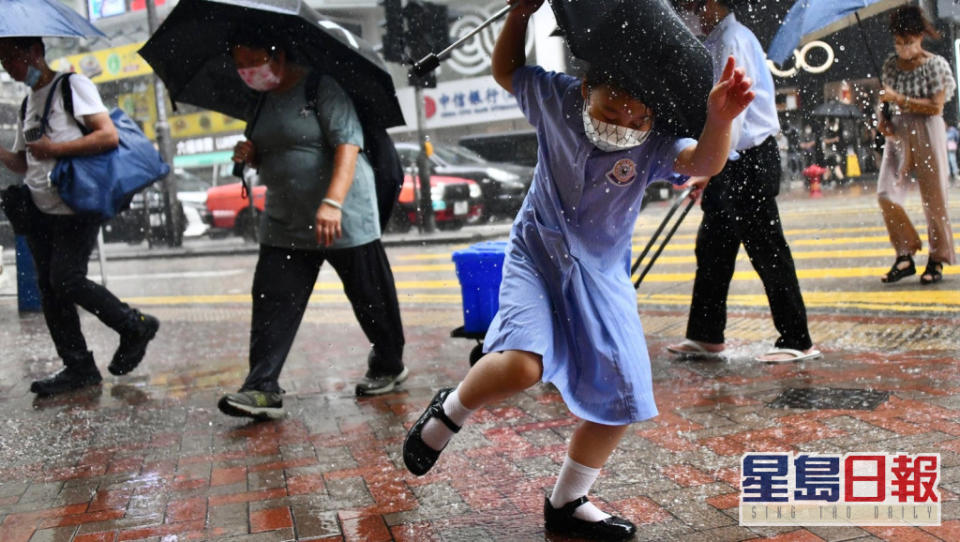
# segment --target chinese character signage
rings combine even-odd
[[[59,71],[71,71],[81,73],[88,77],[95,83],[100,83],[151,74],[152,70],[145,60],[137,54],[143,43],[141,42],[61,58],[50,63],[53,69]]]
[[[740,525],[749,526],[873,525],[896,526],[941,525],[939,489],[940,454],[896,454],[866,453],[830,454],[748,453],[743,456],[741,466]]]
[[[122,14],[126,12],[126,0],[88,0],[89,19],[93,20]]]
[[[430,129],[504,120],[509,120],[523,117],[515,98],[499,86],[491,75],[439,83],[435,89],[424,89],[423,93],[425,104],[426,128]],[[398,96],[407,124],[407,129],[415,129],[417,117],[412,87],[398,90]]]
[[[140,11],[146,9],[146,0],[129,0],[129,8],[128,5],[128,0],[87,0],[89,16],[91,21],[106,17],[121,15],[128,12]],[[155,6],[161,6],[165,4],[165,0],[154,0]]]

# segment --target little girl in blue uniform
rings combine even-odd
[[[485,336],[483,356],[456,389],[441,389],[408,434],[402,451],[407,468],[417,476],[428,472],[451,437],[475,409],[500,401],[542,381],[554,383],[571,412],[582,420],[572,436],[567,456],[551,496],[544,504],[546,530],[564,535],[610,540],[628,539],[636,531],[632,522],[603,513],[585,498],[600,470],[630,424],[656,416],[649,359],[630,275],[631,237],[646,185],[653,180],[681,176],[713,176],[723,168],[730,146],[730,123],[753,100],[750,83],[729,59],[722,78],[709,95],[707,120],[699,141],[662,135],[653,130],[656,113],[618,86],[616,74],[593,68],[585,81],[525,64],[524,42],[527,22],[544,0],[510,0],[516,6],[508,16],[494,50],[492,71],[497,83],[516,96],[519,106],[538,133],[539,153],[534,181],[513,226],[504,262],[499,310]]]

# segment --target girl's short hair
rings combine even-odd
[[[910,36],[925,35],[935,39],[939,39],[940,35],[931,22],[926,18],[922,9],[918,6],[912,6],[908,5],[899,7],[891,13],[890,20],[889,29],[892,34],[896,36]]]
[[[607,66],[596,64],[586,64],[585,62],[580,70],[581,77],[586,84],[588,88],[594,88],[600,86],[607,86],[633,96],[633,94],[620,82],[624,79],[616,70]]]

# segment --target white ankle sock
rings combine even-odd
[[[425,444],[435,450],[442,450],[446,445],[454,433],[440,420],[433,418],[428,421],[423,428],[421,436]],[[444,401],[443,406],[444,413],[457,425],[462,427],[473,411],[467,408],[459,401],[458,388],[450,393]]]
[[[556,509],[587,494],[599,475],[600,469],[588,467],[577,462],[567,456],[562,467],[550,499],[551,506]],[[591,503],[587,502],[575,509],[574,517],[585,521],[598,522],[611,516],[603,512]]]

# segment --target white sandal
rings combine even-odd
[[[791,363],[800,361],[817,359],[822,357],[822,353],[818,350],[814,349],[808,351],[786,348],[775,348],[762,355],[755,358],[756,361],[766,363]],[[783,359],[769,359],[770,356],[777,356],[780,355],[787,355],[791,357]]]
[[[699,343],[689,339],[685,339],[677,344],[667,346],[667,350],[672,353],[688,358],[706,359],[713,360],[722,358],[722,351],[716,352],[708,350]]]

